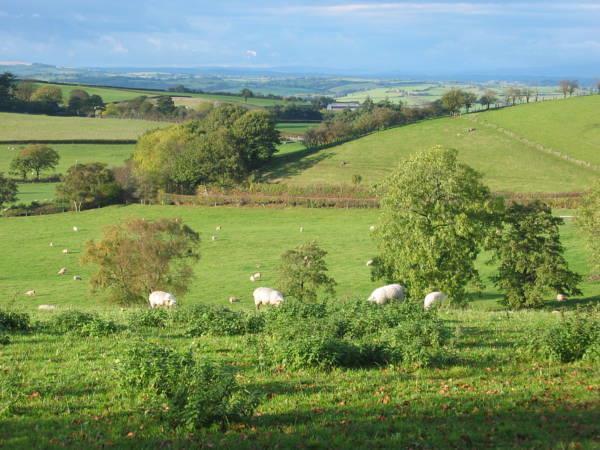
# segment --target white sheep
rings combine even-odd
[[[255,280],[260,280],[262,275],[260,272],[257,272],[252,275],[253,276]]]
[[[69,252],[69,250],[65,248],[65,249],[62,250],[63,255],[64,254],[68,254]]]
[[[38,306],[38,310],[45,311],[49,311],[54,310],[56,309],[55,305],[43,304]]]
[[[36,291],[34,290],[29,290],[25,292],[25,295],[28,296],[32,297],[36,295]]]
[[[66,267],[62,267],[58,272],[58,275],[64,275],[68,272],[67,271]]]
[[[234,296],[230,296],[229,298],[229,302],[232,303],[236,303],[240,301],[240,299],[239,298]]]
[[[372,302],[379,305],[383,305],[387,303],[392,300],[403,300],[405,296],[405,289],[402,285],[398,284],[390,284],[378,288],[373,291],[367,300],[367,301]]]
[[[49,245],[51,247],[55,246],[54,245],[53,242],[50,242]]]
[[[176,306],[176,299],[174,295],[170,293],[162,291],[153,291],[149,296],[149,303],[151,308],[164,307],[170,308]]]
[[[284,300],[283,294],[280,292],[274,289],[266,287],[259,287],[253,291],[253,295],[255,306],[258,310],[261,305],[266,305],[279,306]]]
[[[371,232],[375,231],[376,228],[375,225],[371,225],[369,228],[370,233]]]
[[[567,300],[569,298],[566,295],[562,294],[557,294],[556,299],[557,301],[562,302]]]
[[[251,282],[255,282],[256,280],[254,276],[255,275],[251,275],[249,278]]]
[[[219,225],[214,229],[217,231],[221,231],[221,226]]]
[[[73,228],[72,228],[74,232],[78,232],[79,230],[77,226],[73,226]]]
[[[214,235],[212,235],[211,238],[212,241],[216,241],[217,239],[218,238]]]
[[[302,225],[299,229],[300,232],[302,233],[304,231],[304,227]]]
[[[82,279],[82,277],[78,275],[74,275],[73,278],[74,281],[81,281]]]
[[[424,300],[424,307],[425,309],[429,309],[431,307],[435,304],[441,303],[447,299],[447,295],[440,291],[435,291],[426,295],[425,299]]]
[[[366,266],[372,266],[374,263],[375,262],[371,259],[366,262]]]

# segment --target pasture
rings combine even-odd
[[[248,279],[251,274],[259,270],[263,275],[260,285],[277,286],[279,256],[285,251],[309,240],[316,240],[329,253],[327,259],[331,274],[338,282],[337,299],[365,298],[378,283],[371,281],[369,268],[364,264],[374,256],[375,248],[368,227],[377,220],[378,210],[341,209],[198,207],[150,206],[131,205],[126,207],[112,207],[75,213],[3,219],[0,240],[5,255],[0,262],[0,268],[3,297],[0,301],[0,305],[12,304],[34,311],[38,304],[50,303],[65,307],[104,309],[108,307],[98,295],[90,292],[87,285],[92,268],[80,265],[79,260],[86,241],[100,238],[103,227],[134,217],[149,219],[164,217],[179,217],[202,235],[201,259],[196,268],[197,278],[193,283],[187,296],[182,299],[183,304],[207,303],[225,305],[229,296],[237,296],[243,300],[234,308],[252,308],[251,291],[258,286]],[[584,244],[571,221],[562,228],[567,258],[575,270],[587,275]],[[478,264],[487,286],[481,297],[474,295],[474,306],[485,309],[496,309],[499,294],[487,279],[492,270],[483,256]],[[600,295],[600,284],[584,283],[584,298],[591,298]],[[38,294],[35,298],[24,297],[23,293],[34,288]],[[56,275],[61,267],[67,267],[68,275],[63,277]],[[83,276],[83,282],[72,280],[72,274]],[[61,253],[64,248],[70,249],[68,255]],[[72,232],[72,226],[77,226],[80,232]],[[223,229],[217,233],[216,226],[221,225]]]
[[[299,151],[296,158],[288,154],[284,159],[276,158],[264,173],[271,179],[299,185],[316,184],[350,183],[354,174],[361,174],[364,183],[370,184],[379,182],[409,154],[438,145],[458,149],[460,159],[484,174],[484,180],[493,190],[517,192],[560,192],[586,189],[600,175],[595,171],[572,163],[534,148],[494,128],[479,125],[468,115],[457,118],[435,119],[374,133],[365,137],[318,151]],[[508,115],[516,113],[522,108],[530,111],[563,102],[557,102],[510,108],[499,112]],[[581,148],[578,140],[572,140],[568,147],[590,154],[583,143]],[[551,133],[560,134],[560,130],[571,124],[548,123],[554,129]],[[549,128],[536,122],[541,134]],[[482,113],[477,118],[482,121],[489,113]],[[580,120],[589,120],[582,115]],[[468,133],[468,128],[476,128]]]
[[[5,141],[36,140],[42,141],[47,140],[135,140],[147,130],[172,125],[167,122],[158,122],[130,119],[122,119],[71,117],[63,117],[40,115],[5,113],[0,113],[0,142]]]

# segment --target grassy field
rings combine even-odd
[[[297,157],[287,155],[285,159],[276,158],[266,172],[271,179],[284,181],[291,184],[332,183],[350,183],[354,174],[361,174],[365,183],[378,183],[409,154],[438,145],[458,149],[460,159],[483,173],[485,182],[494,190],[525,192],[543,191],[550,192],[582,190],[586,188],[600,175],[594,171],[537,150],[495,129],[474,123],[467,115],[459,118],[436,119],[375,133],[363,138],[316,152],[298,151]],[[505,109],[506,114],[518,113],[521,107],[532,111],[537,107],[544,108],[549,103]],[[540,130],[548,130],[544,122],[536,123]],[[590,135],[590,141],[600,145],[600,140]],[[572,141],[571,148],[579,147],[578,141]],[[474,132],[466,132],[471,127],[477,128]],[[480,118],[487,117],[487,113],[481,113]]]
[[[99,238],[103,227],[135,216],[150,219],[161,217],[179,217],[202,235],[201,260],[197,266],[197,277],[183,303],[187,304],[202,303],[225,304],[230,295],[241,297],[242,301],[236,308],[251,308],[251,291],[257,286],[248,279],[257,270],[264,274],[261,282],[268,286],[277,285],[277,264],[282,253],[300,243],[313,239],[317,240],[329,254],[327,258],[332,276],[340,283],[337,292],[339,298],[366,298],[377,283],[370,280],[370,272],[364,263],[374,256],[375,247],[370,237],[369,227],[377,218],[378,210],[231,208],[205,208],[162,206],[113,207],[89,211],[78,214],[72,213],[24,218],[3,218],[0,233],[0,243],[5,255],[0,262],[1,283],[3,295],[0,304],[14,301],[23,307],[33,311],[40,303],[50,303],[65,307],[104,308],[97,294],[89,293],[87,282],[91,268],[78,264],[86,240]],[[568,223],[562,230],[569,260],[575,269],[583,273],[587,271],[583,244],[572,224]],[[488,281],[484,296],[474,304],[487,309],[495,309],[498,293]],[[600,295],[600,284],[584,284],[584,297]],[[83,276],[83,282],[73,281],[71,276],[63,277],[55,275],[61,267],[67,267],[70,276],[76,274]],[[486,278],[493,269],[485,264],[483,257],[479,267]],[[35,289],[38,294],[34,300],[21,294],[30,289]],[[67,256],[61,253],[65,247],[71,251]],[[216,225],[222,225],[222,231],[215,232]],[[80,232],[71,231],[76,224]],[[301,225],[305,228],[303,233],[298,232]],[[210,240],[213,234],[217,237],[216,241]],[[270,245],[263,245],[266,238]]]
[[[508,108],[474,116],[477,121],[483,124],[489,123],[509,130],[521,136],[572,157],[600,167],[600,121],[598,114],[600,107],[600,95],[577,97],[559,101],[550,101],[539,104],[521,105],[515,108]]]
[[[289,135],[301,135],[305,133],[309,129],[315,127],[319,125],[318,123],[304,122],[299,122],[295,123],[278,123],[277,128],[281,133]]]
[[[73,117],[59,117],[53,116],[5,113],[0,113],[0,141],[19,140],[58,140],[71,139],[84,140],[137,139],[141,134],[150,129],[171,125],[170,123],[128,119],[104,119]]]

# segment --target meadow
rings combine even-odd
[[[0,142],[5,141],[37,140],[41,141],[48,140],[135,140],[147,130],[172,125],[167,122],[158,122],[130,119],[123,119],[68,117],[6,113],[0,113]]]
[[[458,118],[435,119],[374,133],[365,137],[318,151],[299,151],[296,157],[276,158],[264,172],[270,179],[298,185],[314,183],[350,183],[354,174],[362,175],[363,183],[371,184],[379,182],[409,154],[438,145],[458,150],[460,159],[484,174],[484,180],[493,190],[517,192],[559,192],[584,190],[600,175],[597,171],[578,165],[542,151],[493,127],[477,124],[495,114],[520,115],[520,110],[526,110],[538,120],[530,122],[530,129],[540,129],[534,136],[544,133],[548,135],[561,136],[563,130],[572,126],[574,121],[580,124],[580,128],[593,121],[593,115],[573,115],[568,123],[555,120],[544,109],[564,103],[556,101],[520,106],[496,112],[482,113],[476,116],[464,115]],[[581,140],[572,139],[564,149],[565,153],[588,157],[590,162],[596,157],[593,148],[598,139],[593,131]],[[591,100],[592,96],[575,100]]]

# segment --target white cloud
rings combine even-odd
[[[252,58],[257,56],[257,52],[254,50],[246,50],[245,54],[247,58]]]

